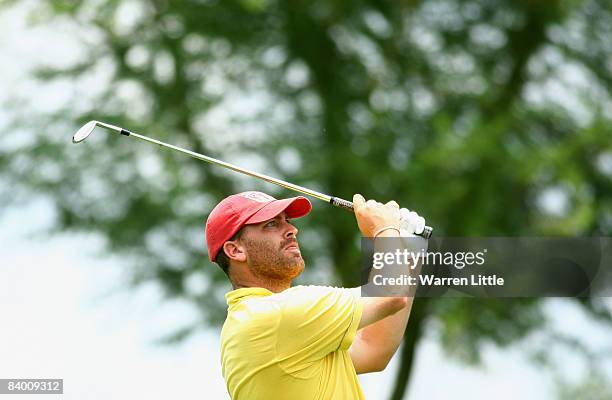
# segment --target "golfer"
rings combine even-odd
[[[278,200],[262,192],[245,192],[227,197],[213,209],[206,222],[206,237],[210,259],[219,265],[229,278],[234,289],[225,295],[229,309],[221,334],[221,364],[228,391],[233,400],[328,399],[343,400],[364,399],[356,374],[380,371],[384,369],[399,346],[405,330],[413,298],[406,297],[361,297],[359,288],[352,289],[316,286],[291,286],[292,281],[304,270],[305,264],[297,241],[298,229],[291,223],[291,219],[303,217],[311,211],[311,204],[304,196]],[[392,201],[384,205],[356,194],[353,200],[358,227],[364,237],[395,237],[399,236],[400,214],[398,203]]]

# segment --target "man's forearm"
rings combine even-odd
[[[406,306],[395,313],[384,318],[358,331],[359,338],[371,349],[375,352],[376,356],[381,358],[381,363],[386,366],[399,346],[403,337],[408,322],[413,301],[414,289],[410,289],[402,288],[399,292],[408,294]],[[379,238],[387,238],[388,241],[383,243],[375,243],[376,250],[382,250],[389,245],[395,246],[401,242],[395,240],[399,238],[396,232],[390,230],[382,233]],[[409,274],[415,276],[420,272],[420,266],[414,269],[409,264],[406,267]]]
[[[360,340],[371,349],[376,352],[376,357],[380,357],[380,363],[386,366],[398,348],[400,344],[404,334],[410,314],[412,305],[414,298],[408,298],[407,305],[401,310],[366,327],[359,330],[357,334]]]

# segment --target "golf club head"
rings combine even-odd
[[[73,135],[72,142],[74,143],[78,143],[86,139],[92,132],[96,127],[98,123],[97,121],[89,121],[83,126]]]

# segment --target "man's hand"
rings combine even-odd
[[[395,201],[391,201],[384,205],[374,200],[370,200],[366,201],[363,196],[356,193],[353,197],[353,206],[359,228],[364,237],[373,237],[381,228],[390,227],[396,229],[399,233],[400,225],[400,213],[399,206]]]

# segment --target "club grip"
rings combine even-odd
[[[337,207],[343,208],[349,211],[354,212],[353,203],[349,201],[336,197],[331,196],[329,202],[333,205]],[[426,239],[430,238],[433,232],[433,228],[429,226],[425,226],[423,232],[417,235],[422,237]]]
[[[354,211],[353,204],[352,202],[340,198],[334,197],[332,196],[330,199],[330,203],[335,206],[346,209],[353,212]]]

